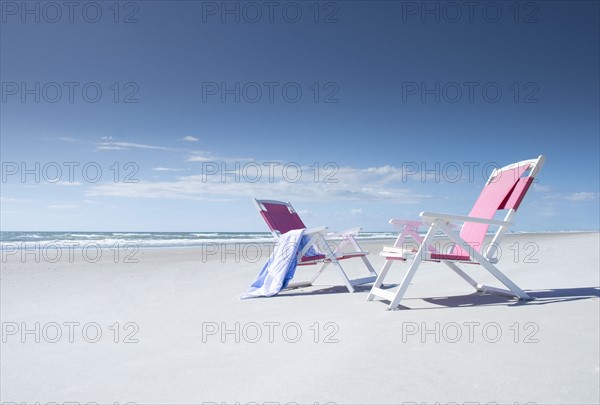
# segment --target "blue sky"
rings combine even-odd
[[[309,225],[328,225],[334,228],[361,226],[367,230],[389,230],[389,217],[415,217],[422,210],[467,214],[492,168],[544,154],[548,158],[538,181],[521,206],[515,230],[586,230],[599,228],[599,37],[599,3],[594,1],[480,2],[471,7],[462,2],[345,1],[251,2],[155,1],[81,2],[70,10],[61,3],[3,2],[0,16],[1,136],[1,230],[257,231],[266,229],[251,202],[252,197],[291,200]]]

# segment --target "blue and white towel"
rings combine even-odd
[[[287,232],[281,236],[271,255],[260,271],[255,280],[247,292],[241,295],[240,299],[244,299],[263,296],[268,297],[273,296],[286,287],[294,275],[297,264],[297,255],[305,246],[309,240],[308,236],[304,235],[304,229],[300,229]]]

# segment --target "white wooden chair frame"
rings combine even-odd
[[[468,283],[477,291],[515,297],[521,300],[528,300],[532,298],[499,270],[495,265],[498,260],[494,255],[501,240],[513,223],[512,221],[518,207],[519,201],[514,209],[508,209],[505,218],[501,220],[428,212],[420,212],[421,221],[407,221],[393,218],[390,223],[402,229],[392,248],[385,248],[380,254],[386,258],[384,265],[367,298],[371,302],[376,296],[391,301],[388,309],[393,310],[398,307],[406,292],[418,268],[423,261],[431,261],[442,262]],[[465,223],[480,223],[498,226],[489,246],[483,254],[472,246],[457,233],[451,229],[452,221]],[[503,289],[481,284],[465,273],[457,264],[461,262],[466,263],[479,264],[504,285],[508,289]],[[415,255],[413,260],[396,291],[381,288],[393,262],[398,260],[405,261],[410,255]],[[439,231],[468,253],[468,257],[453,258],[451,254],[445,255],[439,252],[432,245],[434,234]],[[486,184],[486,186],[504,171],[527,165],[531,182],[543,166],[545,160],[544,156],[540,156],[536,159],[526,160],[494,170]],[[404,249],[406,237],[412,238],[419,246],[417,251]],[[429,227],[424,238],[418,234],[418,227],[423,225]],[[483,243],[479,248],[484,249]]]
[[[327,226],[318,227],[305,229],[304,234],[310,238],[304,247],[297,255],[297,260],[298,266],[322,264],[308,281],[290,283],[286,288],[298,288],[311,286],[329,265],[333,264],[349,292],[355,292],[355,287],[361,285],[374,282],[378,275],[367,257],[369,251],[363,251],[355,238],[362,228],[358,227],[338,232],[329,232]],[[361,258],[370,275],[366,277],[355,279],[350,279],[344,270],[339,261],[357,257]],[[290,212],[297,215],[291,203],[273,200],[262,200],[254,199],[255,204],[260,212],[265,210],[264,204],[270,204],[285,205]],[[320,254],[313,260],[306,260],[309,258],[304,257],[311,247],[316,249]],[[278,240],[281,234],[278,229],[273,229],[272,226],[263,216],[275,239]],[[332,248],[330,243],[333,238],[341,238],[343,239],[336,249]],[[353,250],[344,252],[344,247],[349,247]]]

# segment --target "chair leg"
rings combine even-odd
[[[474,289],[479,290],[479,284],[472,278],[468,275],[457,265],[453,262],[447,261],[443,261],[447,266],[451,268],[454,272],[462,278],[474,288]]]
[[[328,266],[328,265],[333,263],[340,273],[343,281],[350,293],[355,292],[354,286],[372,282],[376,279],[377,273],[370,262],[365,256],[361,256],[362,261],[371,275],[368,277],[350,280],[340,263],[336,258],[335,252],[323,237],[321,236],[318,240],[322,244],[322,248],[320,250],[326,257],[323,265],[312,277],[309,282],[304,284],[312,285]],[[352,237],[349,240],[358,252],[360,247]],[[299,254],[299,258],[308,251],[308,247],[304,247],[306,248]],[[315,239],[313,244],[316,245],[317,239]]]
[[[532,298],[521,289],[507,277],[496,267],[477,251],[471,248],[467,243],[454,233],[444,224],[440,220],[435,223],[451,240],[468,251],[471,257],[480,264],[498,280],[508,288],[513,294],[515,296],[523,300],[529,300]],[[486,290],[497,293],[505,293],[500,290],[492,287],[488,287],[480,285],[476,285],[478,290]]]
[[[373,292],[375,288],[380,288],[383,283],[383,282],[393,263],[393,260],[386,260],[386,261],[382,269],[377,277],[367,298],[367,301],[372,301],[375,297],[376,296]]]
[[[339,271],[342,278],[346,286],[350,293],[353,293],[355,290],[351,282],[347,276],[341,265],[338,261],[334,259],[332,262],[336,267]]]
[[[492,264],[484,260],[480,264],[489,271],[492,275],[513,292],[514,296],[515,296],[522,300],[531,300],[532,298],[506,276]],[[493,292],[493,288],[489,290]]]
[[[403,279],[395,295],[388,308],[390,310],[395,310],[398,306],[410,284],[410,283],[423,259],[423,258],[426,253],[430,239],[432,238],[435,232],[434,229],[436,225],[432,224],[429,229],[415,256],[413,261]]]
[[[330,263],[329,262],[325,262],[321,267],[313,276],[310,280],[310,284],[313,284],[315,280],[319,277]]]
[[[342,267],[338,260],[336,259],[334,251],[332,249],[324,238],[322,238],[323,243],[324,241],[323,249],[326,256],[326,260],[328,259],[338,270],[341,276],[343,281],[350,293],[352,293],[355,291],[353,286]],[[321,270],[322,271],[329,263],[325,262],[325,263]]]
[[[426,245],[421,245],[421,247],[419,250],[419,254],[416,255],[414,260],[404,277],[398,289],[395,294],[394,298],[391,302],[388,308],[390,310],[395,310],[398,306],[404,295],[422,260],[421,251],[422,247]]]
[[[364,264],[367,268],[367,269],[372,276],[377,277],[377,273],[370,262],[366,256],[361,256],[361,258]],[[347,242],[353,247],[355,251],[362,251],[361,247],[360,246],[353,236],[349,236],[349,238],[344,242]],[[340,249],[341,247],[343,245],[340,245]]]
[[[377,273],[370,262],[367,258],[366,256],[362,256],[361,258],[363,262],[367,268],[370,274],[371,274],[376,277],[377,277]]]

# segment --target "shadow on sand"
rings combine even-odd
[[[476,292],[464,295],[422,298],[407,298],[402,301],[408,301],[421,300],[442,307],[457,307],[480,306],[499,305],[512,306],[535,305],[543,305],[561,302],[565,302],[591,299],[600,297],[600,287],[579,287],[577,288],[562,288],[538,290],[527,290],[526,292],[535,299],[528,301],[522,301],[508,297],[486,293]],[[322,288],[318,286],[313,286],[296,289],[285,290],[275,297],[293,297],[338,294],[347,294],[348,290],[343,286],[334,286]],[[355,286],[355,293],[367,293],[372,289],[370,285]],[[385,285],[381,288],[390,289],[397,287],[397,285]],[[399,306],[403,309],[411,309],[401,305]],[[388,301],[380,301],[379,302],[385,303]]]

